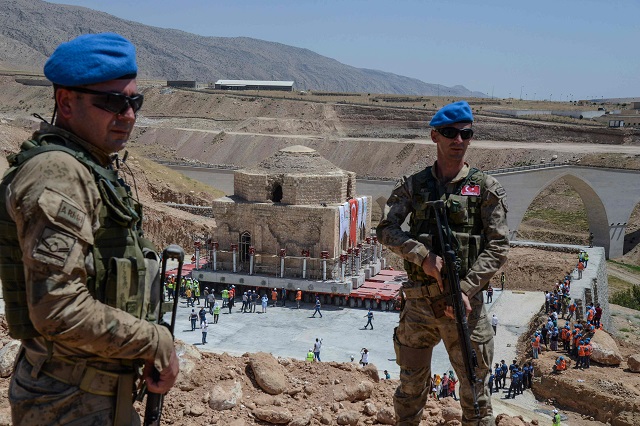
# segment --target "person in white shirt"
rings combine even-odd
[[[491,320],[491,324],[494,331],[494,335],[496,335],[498,320],[497,316],[494,313],[493,316]]]

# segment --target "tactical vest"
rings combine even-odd
[[[425,203],[440,199],[445,201],[448,224],[451,230],[452,249],[456,252],[458,262],[457,266],[459,277],[464,278],[484,247],[483,226],[480,215],[480,208],[486,185],[486,175],[478,169],[471,168],[466,178],[459,182],[452,193],[439,193],[438,183],[432,173],[432,166],[410,177],[412,181],[413,194],[412,201],[413,211],[410,217],[410,234],[419,241],[431,248],[434,253],[442,257],[441,243],[438,239],[437,225],[432,208]],[[434,282],[435,280],[424,272],[421,266],[405,260],[404,265],[410,280],[414,282]],[[461,195],[462,189],[467,185],[480,187],[480,195]]]
[[[89,170],[93,175],[102,200],[99,216],[100,227],[94,236],[94,244],[91,249],[96,273],[88,276],[86,285],[91,295],[98,301],[125,311],[137,317],[154,321],[155,311],[159,298],[159,289],[152,290],[152,285],[159,285],[159,281],[148,277],[147,272],[154,274],[151,267],[148,272],[146,262],[157,265],[157,257],[152,243],[142,237],[141,224],[142,220],[141,205],[131,197],[130,189],[114,170],[107,169],[95,163],[87,152],[66,147],[67,142],[61,135],[43,134],[22,144],[20,153],[7,156],[10,167],[6,172],[0,184],[0,267],[6,316],[10,337],[17,339],[29,339],[40,335],[29,318],[22,252],[19,243],[16,225],[9,216],[6,201],[8,187],[21,167],[27,161],[37,155],[53,151],[62,151],[72,156]]]

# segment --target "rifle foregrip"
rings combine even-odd
[[[160,419],[162,407],[163,394],[148,393],[144,419],[144,426],[160,425]]]

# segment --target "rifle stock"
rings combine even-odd
[[[480,383],[476,375],[475,370],[478,366],[477,355],[471,343],[470,335],[464,302],[462,298],[462,294],[456,260],[457,260],[456,254],[452,247],[451,238],[451,229],[449,228],[445,205],[443,199],[426,203],[433,208],[435,216],[439,242],[443,260],[444,260],[444,270],[442,275],[446,293],[450,296],[448,299],[453,301],[453,306],[459,338],[461,342],[462,357],[469,382],[472,391],[474,411],[478,419],[480,414],[476,391],[476,385]]]
[[[182,269],[184,262],[184,250],[178,245],[172,244],[163,250],[162,259],[162,266],[160,292],[160,311],[158,317],[158,323],[166,325],[163,321],[164,286],[166,279],[166,268],[168,259],[173,259],[178,261],[178,270],[176,282],[179,287],[181,281]],[[155,393],[147,392],[147,400],[145,409],[144,422],[144,426],[159,426],[161,417],[164,395]],[[174,298],[172,310],[172,316],[169,328],[172,336],[174,336],[174,331],[179,297],[177,291],[174,291]],[[152,374],[155,381],[159,378],[159,373],[155,368]]]

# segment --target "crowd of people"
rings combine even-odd
[[[214,288],[204,287],[201,293],[198,280],[183,276],[178,287],[175,275],[169,275],[164,283],[165,291],[165,300],[173,300],[176,294],[183,299],[187,307],[192,307],[187,318],[193,332],[199,327],[202,333],[202,345],[207,343],[208,324],[207,313],[213,316],[213,324],[217,324],[221,309],[226,308],[230,315],[235,305],[236,293],[236,285],[230,285],[222,289],[217,300]],[[288,292],[284,287],[279,291],[275,288],[271,290],[267,289],[261,294],[256,290],[249,289],[241,294],[242,306],[237,310],[243,313],[255,313],[258,305],[262,306],[260,313],[266,313],[269,302],[268,294],[271,294],[271,307],[281,306],[285,308]],[[316,338],[312,348],[308,350],[305,356],[306,361],[313,362],[320,362],[320,351],[322,344],[322,339]],[[369,352],[368,348],[361,348],[359,364],[363,367],[369,364]],[[309,317],[314,318],[317,313],[322,318],[320,297],[316,296],[313,308],[315,312]],[[298,288],[295,294],[296,308],[300,308],[302,300],[302,291]],[[370,308],[365,316],[368,320],[367,324],[373,329],[373,312]],[[385,377],[390,378],[389,374],[385,371]],[[195,305],[202,307],[196,311]],[[203,302],[201,306],[200,300],[202,295]],[[350,361],[354,361],[353,355]]]
[[[602,329],[601,317],[603,311],[599,304],[588,304],[584,310],[584,317],[578,318],[578,303],[570,298],[571,274],[567,274],[563,280],[557,282],[552,292],[545,291],[545,311],[548,316],[546,322],[537,329],[531,339],[532,357],[536,360],[542,351],[564,352],[564,355],[558,355],[553,366],[553,373],[560,373],[568,368],[574,358],[576,363],[573,368],[585,369],[590,367],[590,359],[593,352],[592,338],[598,329]],[[587,251],[580,251],[577,265],[578,279],[581,279],[582,271],[587,267],[589,258]],[[558,319],[565,319],[565,324],[558,326]],[[558,347],[561,342],[562,348]]]
[[[451,369],[448,373],[446,372],[441,375],[435,373],[431,379],[430,388],[431,390],[429,396],[434,399],[439,400],[440,398],[451,397],[457,401],[458,399],[456,392],[456,387],[458,380]]]

